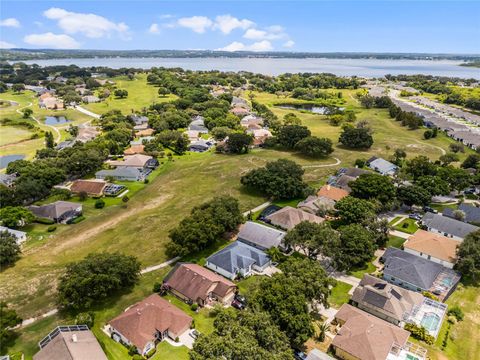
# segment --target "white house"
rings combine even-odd
[[[22,231],[16,230],[11,229],[3,226],[0,226],[0,232],[7,232],[12,235],[16,237],[18,245],[26,241],[27,239],[27,233]]]

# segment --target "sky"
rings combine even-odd
[[[360,1],[313,1],[261,1],[199,1],[138,1],[118,0],[48,1],[0,0],[0,48],[104,49],[117,50],[139,49],[216,50],[236,51],[240,50],[263,51],[350,52],[404,52],[480,54],[480,1]]]

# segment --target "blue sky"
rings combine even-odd
[[[176,1],[42,1],[2,0],[0,16],[0,47],[107,49],[200,49],[298,51],[329,52],[333,51],[404,52],[480,53],[480,1],[341,1]]]

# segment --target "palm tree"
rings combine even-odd
[[[325,322],[320,325],[318,325],[318,337],[317,335],[318,340],[322,342],[325,341],[326,333],[326,332],[330,330],[330,325],[327,323]]]

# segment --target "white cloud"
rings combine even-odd
[[[149,28],[148,32],[154,34],[158,34],[160,31],[160,29],[157,23],[152,23],[150,27]]]
[[[223,34],[228,34],[235,29],[240,28],[245,30],[255,25],[255,23],[247,19],[243,19],[241,20],[228,14],[224,15],[220,15],[215,18],[215,22],[214,29],[219,29]]]
[[[41,47],[53,48],[64,49],[75,49],[80,47],[80,44],[73,38],[68,35],[64,34],[54,34],[50,32],[40,34],[31,34],[24,37],[23,41],[28,44]]]
[[[268,51],[273,50],[273,47],[270,41],[264,40],[263,41],[257,42],[254,43],[250,45],[246,45],[243,43],[235,41],[226,46],[222,48],[217,49],[215,50],[222,51],[227,51],[231,52],[238,51]]]
[[[285,42],[282,46],[286,48],[290,48],[294,46],[295,44],[295,42],[293,40],[289,40]]]
[[[270,33],[266,31],[262,30],[254,29],[248,29],[243,36],[245,38],[253,40],[275,40],[280,39],[286,37],[286,33]]]
[[[124,22],[116,23],[111,21],[104,17],[90,13],[78,13],[72,12],[59,8],[50,8],[43,13],[46,18],[58,21],[58,26],[68,34],[72,34],[81,33],[90,38],[99,38],[109,36],[113,33],[117,33],[124,38],[128,38],[128,32],[129,28]]]
[[[5,49],[16,48],[17,46],[11,43],[4,41],[0,40],[0,49]]]
[[[178,19],[177,24],[182,27],[188,28],[197,33],[203,33],[208,29],[212,27],[213,23],[208,17],[202,16],[194,16],[192,17],[186,17]]]
[[[267,27],[267,30],[271,32],[276,33],[283,32],[284,30],[284,28],[282,26],[278,25],[274,25]]]
[[[20,26],[20,22],[15,18],[8,18],[6,19],[0,20],[0,26],[5,27],[12,27],[19,28]]]

